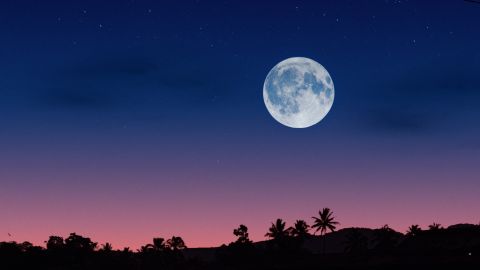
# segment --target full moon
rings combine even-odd
[[[263,96],[265,104],[269,112],[275,120],[286,126],[293,128],[306,128],[314,125],[321,121],[327,114],[330,110],[333,104],[335,94],[333,81],[328,72],[322,65],[311,59],[302,57],[293,57],[280,62],[269,72],[265,80],[263,88]]]

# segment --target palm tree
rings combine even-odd
[[[296,220],[293,227],[289,228],[290,234],[295,237],[298,237],[303,238],[310,234],[308,233],[310,226],[303,220]]]
[[[420,225],[412,225],[408,228],[407,235],[408,236],[412,236],[410,237],[416,236],[423,230],[418,226]]]
[[[276,240],[284,239],[287,235],[288,237],[288,230],[286,230],[286,224],[281,218],[277,219],[275,223],[272,223],[271,227],[269,228],[269,232],[266,233],[265,236],[273,239]]]
[[[164,238],[153,238],[153,244],[146,244],[145,246],[141,246],[139,250],[138,248],[138,252],[143,253],[157,252],[161,252],[165,251],[167,247]]]
[[[157,251],[164,251],[166,247],[165,239],[163,238],[153,238],[153,248]]]
[[[320,230],[320,235],[323,236],[323,255],[325,252],[325,235],[328,230],[332,231],[331,232],[335,231],[336,227],[337,226],[334,226],[339,224],[338,222],[334,220],[333,213],[329,208],[323,208],[323,209],[319,211],[319,217],[312,217],[314,220],[314,225],[312,225],[312,228],[316,228],[315,233]]]
[[[187,248],[184,241],[181,237],[172,236],[172,238],[168,240],[167,241],[167,247],[174,251],[182,250],[183,249]]]

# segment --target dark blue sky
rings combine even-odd
[[[389,222],[401,229],[411,222],[424,223],[443,218],[445,222],[478,221],[478,198],[474,196],[480,189],[477,177],[480,158],[480,5],[457,0],[443,1],[110,1],[7,1],[0,3],[0,185],[0,214],[9,221],[0,230],[15,231],[26,238],[46,238],[47,232],[78,229],[121,245],[135,245],[145,240],[125,228],[119,228],[126,240],[81,222],[70,213],[75,209],[90,217],[97,213],[96,203],[105,202],[112,225],[123,222],[114,209],[125,209],[126,201],[144,209],[142,219],[157,211],[156,219],[179,212],[191,215],[198,213],[226,220],[221,227],[223,233],[213,240],[202,237],[189,226],[176,233],[192,238],[193,245],[209,245],[227,241],[232,227],[251,220],[254,237],[278,214],[293,218],[305,214],[307,218],[325,203],[340,212],[346,226],[379,225]],[[332,110],[322,122],[308,129],[296,130],[283,127],[270,116],[263,102],[262,92],[263,82],[269,70],[283,59],[295,56],[310,57],[326,67],[335,82],[335,100]],[[74,221],[59,227],[51,226],[58,223],[31,218],[46,230],[34,231],[21,216],[30,216],[33,212],[46,214],[60,212],[60,217]],[[401,206],[406,199],[414,208],[399,215],[412,214],[417,220],[392,220],[391,210]],[[163,224],[157,221],[140,228],[146,235],[155,233],[155,225],[173,233],[182,219]],[[376,214],[356,222],[355,207],[378,207]],[[153,206],[174,204],[174,193],[191,199],[163,212]],[[250,208],[258,207],[258,216],[232,215]],[[45,201],[57,195],[65,208],[63,213],[54,202]],[[27,203],[39,205],[40,209],[30,209]],[[459,216],[443,213],[446,208]]]

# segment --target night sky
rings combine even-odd
[[[480,5],[459,0],[443,1],[205,1],[25,1],[1,0],[0,12],[0,241],[29,241],[40,245],[51,235],[66,236],[73,231],[102,243],[108,241],[117,249],[128,245],[134,250],[155,236],[166,237],[181,235],[189,247],[215,246],[235,240],[231,230],[243,223],[249,227],[253,240],[262,240],[272,220],[281,217],[290,225],[297,219],[311,220],[321,207],[331,207],[342,227],[379,227],[385,224],[403,232],[411,224],[427,225],[435,222],[447,225],[463,222],[478,223],[480,218]],[[270,69],[284,59],[295,56],[310,57],[325,66],[335,82],[335,101],[329,114],[317,125],[303,130],[284,127],[272,118],[265,107],[262,94],[263,82]]]

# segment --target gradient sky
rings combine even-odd
[[[299,217],[308,221],[323,207],[331,207],[342,226],[379,227],[386,224],[400,231],[415,223],[424,227],[433,222],[448,225],[463,222],[478,223],[480,219],[480,5],[457,0],[445,1],[213,1],[41,1],[1,0],[0,12],[0,241],[30,241],[40,245],[51,235],[67,236],[71,232],[77,232],[101,243],[109,241],[117,248],[128,246],[135,249],[155,236],[181,235],[189,247],[214,246],[234,241],[232,230],[242,223],[249,226],[253,240],[262,240],[271,221],[281,216],[290,224]],[[277,123],[266,110],[262,94],[263,81],[271,68],[281,60],[296,56],[313,58],[327,68],[335,83],[335,100],[332,110],[322,122],[308,129],[291,129]]]

